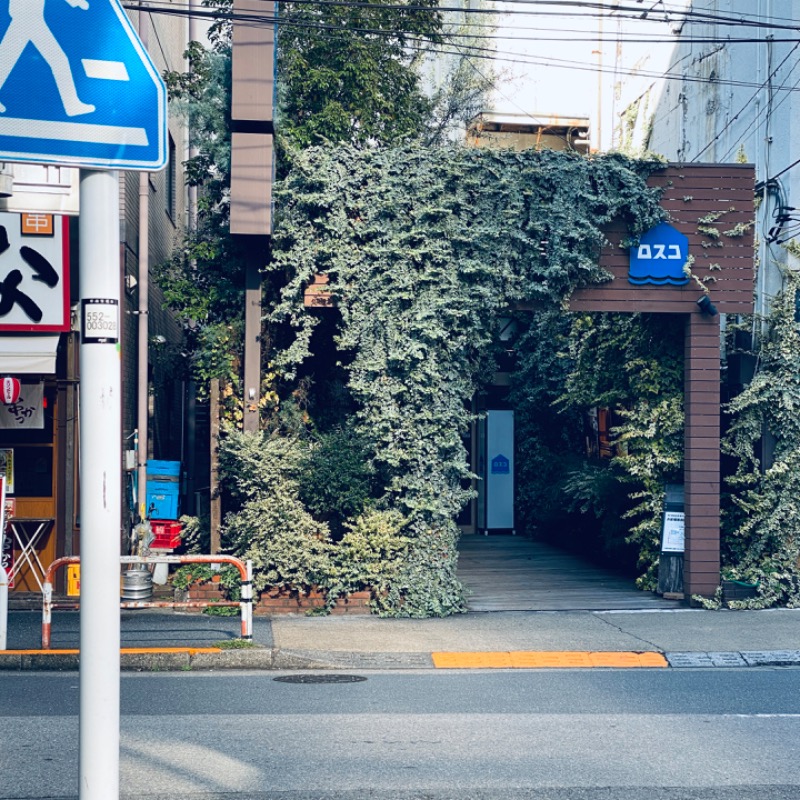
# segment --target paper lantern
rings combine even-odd
[[[16,403],[19,400],[21,388],[21,384],[18,379],[11,377],[6,377],[2,379],[2,398],[4,403],[8,405]]]

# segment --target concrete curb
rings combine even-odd
[[[264,670],[376,670],[399,669],[427,670],[435,668],[433,654],[416,652],[379,652],[282,650],[278,648],[258,647],[252,649],[222,650],[215,652],[198,652],[190,648],[168,652],[123,652],[120,658],[121,670],[144,672]],[[677,669],[698,668],[800,667],[800,650],[696,652],[663,652],[669,668]],[[78,671],[80,655],[74,651],[0,651],[0,671]],[[526,666],[512,666],[503,668],[520,669]],[[581,669],[586,667],[568,666],[563,668]],[[476,664],[475,668],[490,668]],[[611,669],[616,667],[588,667]],[[546,669],[560,668],[547,665]]]
[[[190,657],[189,669],[210,671],[217,670],[269,670],[274,669],[274,649],[265,647],[261,648],[223,650],[217,653],[195,653]]]
[[[274,649],[274,669],[290,670],[297,669],[432,669],[434,665],[431,653],[407,652],[375,652],[286,650]]]

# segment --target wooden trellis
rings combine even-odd
[[[684,376],[686,417],[684,467],[686,530],[684,576],[685,594],[713,595],[720,582],[720,317],[701,313],[696,301],[705,294],[721,314],[748,314],[753,312],[754,271],[753,229],[754,223],[754,168],[750,165],[728,164],[694,164],[682,166],[671,165],[650,178],[650,185],[664,187],[662,206],[669,212],[671,225],[688,237],[692,278],[685,286],[640,286],[628,282],[629,251],[620,245],[627,232],[622,224],[606,231],[610,244],[601,253],[600,264],[615,276],[612,281],[575,291],[569,306],[576,311],[639,312],[682,314],[686,319]]]

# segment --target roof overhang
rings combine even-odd
[[[0,337],[0,374],[54,374],[56,370],[56,358],[59,339],[59,335],[4,336]]]

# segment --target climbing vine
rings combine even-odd
[[[800,280],[795,273],[786,273],[783,293],[775,301],[767,334],[761,343],[758,368],[751,382],[725,409],[732,419],[722,450],[735,459],[737,468],[729,483],[731,490],[724,519],[723,542],[724,573],[726,577],[759,585],[757,596],[754,600],[735,601],[733,605],[756,608],[777,605],[800,606],[800,507],[797,499],[800,495],[800,338],[796,318],[796,301]],[[774,443],[774,452],[765,460],[763,447],[765,440]]]
[[[573,546],[618,566],[627,561],[638,570],[638,585],[644,589],[655,589],[660,543],[660,525],[665,483],[680,480],[683,450],[683,404],[682,319],[667,315],[554,314],[543,311],[533,317],[518,344],[519,362],[513,399],[524,458],[520,460],[520,509],[528,529],[539,530],[562,546]],[[587,455],[585,410],[597,407],[608,409],[614,420],[607,459]]]
[[[659,162],[631,160],[617,154],[586,158],[570,152],[502,151],[407,147],[360,149],[345,146],[333,149],[310,149],[296,156],[286,180],[277,186],[273,268],[289,278],[273,320],[290,324],[296,335],[279,360],[290,375],[307,357],[316,318],[303,309],[303,291],[316,273],[325,273],[341,318],[335,342],[346,358],[349,390],[355,403],[357,424],[377,473],[386,477],[378,502],[403,514],[407,551],[386,592],[385,612],[414,616],[443,615],[463,609],[463,591],[455,575],[457,530],[454,519],[469,496],[463,481],[470,476],[462,438],[471,420],[470,399],[494,371],[492,348],[499,314],[535,300],[560,308],[574,287],[606,279],[597,259],[606,241],[602,229],[613,220],[623,220],[634,238],[664,218],[657,191],[647,187],[645,179]]]

